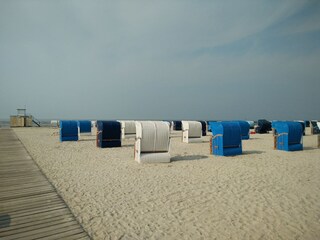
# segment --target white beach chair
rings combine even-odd
[[[182,141],[186,143],[201,142],[202,142],[202,126],[200,122],[196,121],[182,121]]]
[[[98,135],[97,134],[97,121],[93,120],[91,122],[91,129],[92,127],[91,134],[94,136]]]
[[[136,127],[135,154],[135,160],[140,163],[166,163],[170,162],[170,155],[169,151],[170,145],[170,131],[168,122],[156,121],[143,121],[141,122],[136,122]]]
[[[60,127],[59,126],[59,120],[51,120],[50,125],[51,123],[51,127],[56,128]]]
[[[136,136],[136,128],[135,121],[120,121],[121,125],[121,133],[122,139],[129,138],[135,138]]]

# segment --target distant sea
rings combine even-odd
[[[8,119],[0,119],[0,128],[10,128],[10,120]],[[42,127],[50,127],[51,125],[51,120],[43,119],[41,120],[40,118],[39,120]],[[36,125],[34,124],[32,125],[36,127]]]

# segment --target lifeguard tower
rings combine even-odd
[[[27,115],[26,110],[26,108],[18,108],[17,111],[17,115],[14,115],[10,116],[10,127],[32,127],[32,125],[33,123],[37,125],[39,127],[41,126],[39,121],[36,119],[31,115]]]

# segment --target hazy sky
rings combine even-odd
[[[16,108],[27,106],[27,110],[37,118],[60,119],[256,119],[260,118],[275,119],[320,119],[319,97],[320,93],[320,0],[240,0],[202,0],[121,1],[93,0],[37,0],[0,0],[0,118],[7,118],[16,112]]]

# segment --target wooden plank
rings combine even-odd
[[[20,216],[21,217],[11,219],[11,225],[9,226],[13,226],[35,221],[42,220],[49,218],[52,218],[58,216],[71,216],[69,210],[66,208],[61,208],[61,209],[43,212],[32,215]],[[6,228],[2,228],[1,230],[0,228],[0,232],[6,230]]]
[[[7,239],[91,239],[77,221],[65,203],[48,180],[43,174],[11,129],[0,129],[0,211],[3,216],[0,220],[1,227],[0,230],[0,238]],[[7,218],[3,217],[7,215]]]
[[[3,166],[2,164],[0,171],[1,174],[5,174],[10,171],[11,172],[22,172],[27,173],[31,170],[38,170],[39,172],[39,168],[37,166],[29,164],[23,164],[21,167],[21,164],[13,165],[15,164],[10,164],[10,166]]]
[[[45,186],[47,187],[35,188],[29,190],[13,191],[3,193],[0,197],[0,201],[3,200],[9,200],[13,198],[19,198],[27,196],[30,196],[38,194],[46,193],[56,191],[50,186]]]
[[[47,221],[42,221],[32,222],[32,224],[26,223],[30,225],[27,226],[26,224],[24,225],[20,225],[19,228],[12,228],[11,230],[7,230],[3,232],[3,235],[12,235],[27,232],[34,230],[41,229],[44,227],[53,226],[53,225],[62,224],[70,222],[74,222],[74,219],[71,217],[63,217],[63,219],[60,215],[60,217],[52,219],[47,219]]]
[[[39,178],[46,179],[42,174],[34,174],[34,173],[29,175],[25,174],[27,175],[13,176],[8,176],[10,177],[6,176],[7,177],[3,176],[0,176],[1,179],[2,177],[2,180],[0,183],[2,183],[2,181],[6,181],[16,180],[27,179],[25,180],[32,178],[36,178],[34,179]],[[40,171],[38,172],[40,173]]]
[[[61,199],[57,198],[55,199],[45,200],[33,202],[29,202],[24,204],[17,205],[13,205],[9,207],[5,207],[6,211],[10,211],[11,213],[11,214],[15,212],[20,212],[24,210],[35,209],[41,207],[45,207],[49,205],[51,206],[57,203],[60,203],[61,201]]]
[[[43,218],[39,220],[24,222],[23,222],[19,224],[15,224],[11,226],[6,228],[3,232],[6,232],[18,229],[18,230],[21,229],[28,227],[33,226],[44,223],[47,223],[52,221],[56,221],[60,219],[63,220],[67,219],[72,220],[74,220],[73,216],[69,215],[68,215],[62,214],[64,215],[60,215],[48,218]],[[1,229],[0,231],[1,233]]]
[[[29,208],[33,206],[36,206],[44,204],[49,204],[57,201],[61,201],[62,200],[58,197],[60,196],[52,196],[51,198],[45,199],[47,198],[38,199],[36,198],[35,200],[31,201],[26,201],[18,202],[14,201],[15,204],[11,203],[11,200],[9,204],[6,204],[6,202],[1,202],[3,203],[0,209],[3,211],[1,212],[12,210],[12,211],[16,211],[20,209],[24,209]]]
[[[24,183],[12,185],[8,184],[9,185],[2,187],[1,185],[0,188],[0,193],[1,191],[1,190],[12,191],[16,191],[20,189],[27,189],[35,187],[46,186],[47,186],[47,182],[43,181],[36,181],[38,182]]]
[[[3,194],[0,198],[0,200],[9,200],[13,198],[19,198],[28,196],[32,196],[32,195],[45,193],[54,192],[54,188],[53,190],[51,186],[48,186],[48,187],[35,190],[16,192],[17,191],[3,193]]]
[[[28,160],[30,161],[28,163],[26,159],[25,161],[17,162],[11,162],[13,161],[6,163],[0,163],[0,169],[1,167],[0,171],[4,169],[10,169],[23,168],[27,167],[31,168],[29,167],[35,168],[34,164],[33,164],[32,160]]]
[[[38,195],[29,196],[22,198],[12,199],[9,201],[1,202],[1,206],[5,207],[6,206],[21,204],[28,202],[33,202],[37,200],[41,201],[42,200],[48,200],[56,198],[54,197],[59,197],[56,192],[50,192],[50,193]]]
[[[19,217],[26,216],[30,216],[31,218],[33,214],[34,215],[40,213],[48,212],[53,210],[66,208],[65,204],[62,202],[58,202],[60,203],[56,203],[49,206],[43,206],[36,208],[28,209],[21,211],[15,212],[11,212],[10,214],[10,218],[13,219]]]
[[[55,240],[61,239],[63,238],[65,240],[76,240],[85,239],[89,239],[87,235],[82,232],[79,232],[78,229],[74,229],[76,230],[71,230],[64,232],[56,234],[49,236],[44,237],[46,238],[40,238],[38,239]]]
[[[19,159],[16,157],[12,159],[8,159],[8,157],[5,157],[4,159],[3,157],[0,163],[0,164],[4,166],[6,165],[15,166],[21,164],[35,165],[34,164],[34,163],[32,159],[28,159],[24,158]]]
[[[2,234],[2,237],[6,237],[6,240],[17,239],[21,238],[24,239],[28,237],[32,237],[30,238],[35,239],[42,237],[49,236],[57,233],[58,232],[64,232],[68,230],[79,229],[78,223],[74,221],[71,222],[63,223],[53,225],[49,224],[38,229],[39,228],[32,229],[28,231],[19,233],[11,233],[7,235],[6,232],[0,233],[0,237]]]
[[[30,176],[28,177],[24,178],[26,179],[18,178],[12,179],[12,181],[7,180],[3,180],[3,178],[0,182],[0,187],[11,186],[18,185],[22,183],[20,182],[29,183],[36,182],[40,182],[44,181],[47,182],[47,181],[44,177],[40,176]]]
[[[19,177],[22,177],[31,176],[36,173],[37,173],[41,172],[38,170],[30,170],[32,171],[24,172],[14,171],[10,171],[2,173],[1,174],[1,178]]]

